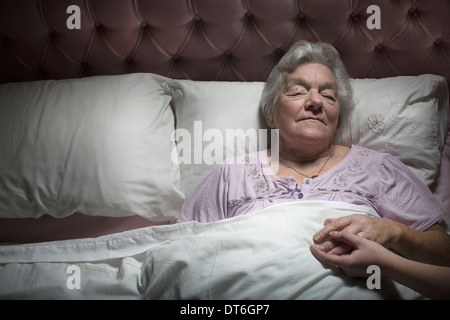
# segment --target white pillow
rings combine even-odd
[[[170,105],[171,97],[160,87],[166,78],[150,74],[131,74],[116,76],[101,76],[77,79],[0,84],[0,218],[38,217],[46,213],[55,217],[65,217],[77,212],[87,215],[109,216],[113,217],[139,215],[154,221],[177,220],[184,198],[179,189],[179,167],[170,160],[170,152],[175,146],[170,137],[174,129],[174,117]]]
[[[183,80],[173,80],[167,84],[172,93],[175,110],[177,127],[176,134],[172,139],[177,142],[178,151],[172,154],[173,158],[179,157],[181,177],[181,189],[187,198],[208,172],[217,164],[222,162],[227,157],[258,150],[259,141],[265,146],[267,135],[262,139],[258,139],[260,134],[264,134],[269,132],[268,128],[262,113],[259,108],[259,102],[264,83],[260,82],[215,82]],[[220,149],[222,154],[217,153]]]
[[[446,114],[448,106],[447,86],[445,78],[432,75],[422,75],[379,79],[353,79],[351,83],[354,89],[356,104],[354,112],[343,123],[336,137],[336,142],[345,145],[355,144],[390,153],[399,158],[429,186],[434,182],[440,164],[441,154],[446,128]],[[187,80],[175,80],[168,83],[173,93],[178,132],[181,128],[179,136],[184,134],[183,130],[190,131],[193,149],[191,153],[208,151],[212,143],[203,137],[209,129],[214,129],[226,137],[226,129],[243,128],[268,129],[259,106],[259,102],[264,83],[260,82],[198,82]],[[181,171],[181,189],[187,198],[202,179],[212,168],[215,164],[208,164],[204,161],[199,164],[193,163],[195,157],[191,154],[191,164],[183,160],[186,144],[180,149],[181,137],[174,137],[178,143]],[[368,127],[373,124],[373,119],[381,119],[382,115],[384,128],[377,126]]]
[[[336,142],[344,144],[352,143],[391,154],[399,159],[411,169],[427,186],[431,187],[437,176],[441,160],[441,154],[445,139],[447,119],[448,101],[447,84],[444,77],[426,74],[418,76],[403,76],[380,79],[365,79],[351,80],[357,107],[348,120],[344,121],[336,138]]]

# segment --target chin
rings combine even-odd
[[[322,135],[316,135],[310,134],[308,135],[290,135],[287,139],[285,138],[283,139],[287,145],[291,148],[295,148],[296,145],[301,146],[309,145],[314,146],[319,146],[328,145],[334,142],[334,137],[330,137]]]
[[[306,130],[308,131],[303,130],[303,131],[298,133],[298,137],[302,139],[306,139],[310,141],[322,142],[325,141],[333,140],[333,137],[323,132],[323,130]]]

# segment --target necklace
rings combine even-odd
[[[322,171],[329,160],[332,157],[333,153],[332,151],[322,166],[317,174],[310,176],[308,176],[300,172],[291,166],[290,166],[284,162],[280,159],[279,160],[282,164],[298,173],[299,174],[307,178],[312,179],[313,179],[319,176]]]

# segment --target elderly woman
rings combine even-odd
[[[448,235],[437,223],[446,213],[431,192],[415,175],[393,156],[354,145],[350,147],[334,144],[334,138],[342,118],[352,111],[352,94],[348,76],[337,51],[330,45],[322,43],[312,44],[301,40],[291,48],[272,71],[263,90],[261,106],[269,126],[277,130],[279,136],[278,151],[263,150],[234,161],[228,161],[217,167],[202,181],[184,207],[178,222],[193,220],[209,222],[245,214],[273,204],[290,201],[318,200],[341,201],[374,208],[381,218],[353,215],[325,221],[325,226],[313,236],[321,251],[337,254],[345,253],[350,247],[329,237],[329,232],[344,230],[377,242],[410,258],[431,263],[450,264],[450,241]]]

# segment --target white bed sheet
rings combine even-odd
[[[377,215],[372,209],[340,202],[306,201],[275,205],[250,214],[212,223],[202,224],[194,222],[144,228],[92,239],[85,239],[0,247],[0,298],[33,299],[419,299],[423,297],[410,289],[389,280],[382,280],[381,289],[368,290],[365,279],[349,279],[338,271],[325,268],[314,258],[309,249],[313,234],[322,227],[324,219],[356,213],[371,215]]]

